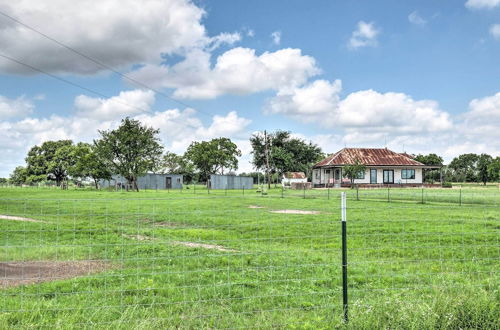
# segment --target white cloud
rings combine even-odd
[[[357,24],[357,30],[353,31],[350,39],[348,45],[349,48],[353,49],[357,49],[363,47],[373,47],[378,45],[377,36],[379,35],[380,31],[373,22],[368,23],[360,20]]]
[[[340,97],[341,87],[341,82],[337,80],[331,83],[325,80],[317,80],[309,84],[303,86],[290,89],[281,89],[274,98],[270,99],[268,103],[265,107],[265,112],[276,114],[284,114],[306,122],[313,122],[322,123],[327,118],[334,115],[337,110]]]
[[[409,22],[415,25],[423,26],[424,25],[428,22],[420,16],[417,11],[413,11],[413,12],[409,14],[408,18]]]
[[[205,27],[200,23],[205,12],[188,0],[143,1],[127,0],[76,1],[56,0],[19,0],[14,2],[7,0],[0,0],[0,6],[3,11],[50,36],[108,65],[115,67],[126,67],[138,63],[160,63],[162,54],[181,54],[187,49],[212,42],[206,35]],[[58,73],[62,72],[82,74],[91,74],[102,71],[101,67],[63,48],[14,22],[3,18],[0,28],[0,41],[3,53],[46,71]],[[5,60],[0,60],[0,71],[11,73],[32,74],[30,70]]]
[[[222,33],[214,37],[209,38],[208,40],[207,47],[208,51],[211,51],[219,47],[224,44],[228,45],[232,45],[237,42],[241,40],[241,34],[237,32],[233,33]]]
[[[500,0],[468,0],[465,4],[466,7],[470,9],[491,9],[496,7],[500,5]]]
[[[387,93],[381,93],[371,90],[365,90],[349,94],[345,99],[340,102],[338,112],[335,119],[338,120],[338,124],[348,127],[358,127],[366,130],[384,132],[388,131],[409,134],[427,132],[434,132],[452,129],[452,123],[447,112],[442,111],[436,101],[428,100],[421,100],[417,101],[405,94],[389,92]]]
[[[19,97],[15,99],[10,99],[4,96],[0,95],[0,121],[8,118],[23,117],[28,115],[32,113],[34,107],[33,103],[24,96]]]
[[[200,99],[211,99],[224,94],[244,95],[269,90],[277,90],[286,86],[298,86],[306,83],[309,78],[320,72],[313,57],[302,55],[301,49],[283,49],[273,52],[266,52],[260,55],[256,55],[253,49],[238,47],[225,52],[216,59],[215,65],[211,68],[210,59],[210,54],[205,51],[198,49],[192,50],[183,61],[173,66],[166,66],[148,65],[130,74],[135,79],[157,87],[175,88],[174,97]]]
[[[494,95],[472,100],[469,105],[469,111],[464,114],[462,123],[459,128],[462,135],[471,140],[476,141],[480,141],[500,150],[500,92]]]
[[[142,112],[148,112],[155,101],[155,95],[153,91],[135,90],[123,91],[117,96],[112,97],[108,99],[95,98],[84,95],[80,95],[75,98],[75,107],[77,111],[77,115],[81,117],[92,118],[102,120],[107,120],[121,118],[138,114]]]
[[[500,39],[500,24],[492,24],[489,31],[492,36],[496,39]]]
[[[279,31],[275,31],[271,33],[271,37],[273,41],[274,44],[276,45],[280,45],[281,41],[281,32]]]
[[[350,128],[373,132],[396,132],[403,134],[429,132],[447,130],[452,127],[452,123],[447,113],[439,109],[437,102],[429,100],[414,100],[408,95],[401,93],[381,93],[371,90],[358,91],[350,94],[344,99],[340,99],[341,84],[338,80],[332,83],[324,80],[317,80],[307,85],[289,90],[279,91],[276,96],[270,100],[263,110],[268,113],[280,113],[294,118],[304,122],[312,122],[328,128]]]

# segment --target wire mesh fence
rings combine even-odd
[[[320,197],[302,199],[284,195],[278,190],[269,193],[225,191],[186,194],[186,190],[175,193],[133,195],[114,195],[108,192],[96,199],[95,192],[54,198],[0,198],[0,327],[131,327],[136,328],[169,327],[177,328],[320,327],[343,326],[340,197],[339,191],[331,191],[330,199],[325,198],[325,191],[310,191]],[[465,292],[479,293],[490,306],[498,299],[500,259],[500,212],[494,198],[490,204],[420,203],[410,200],[397,202],[357,196],[351,189],[347,202],[347,237],[349,302],[351,315],[349,325],[355,328],[371,320],[366,316],[387,313],[391,304],[407,303],[414,307],[426,306],[440,297],[459,300]],[[481,314],[483,324],[494,325],[496,318]],[[389,317],[399,318],[397,309]]]

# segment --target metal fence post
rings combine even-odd
[[[343,310],[344,322],[347,323],[348,321],[348,293],[347,270],[347,242],[346,219],[346,193],[342,191],[341,196],[341,212],[342,222],[341,220],[342,228],[342,275],[343,297]]]
[[[388,202],[390,202],[390,186],[388,186],[388,196],[387,194],[388,198]]]
[[[421,197],[421,204],[424,204],[424,187],[422,184]]]
[[[463,205],[462,204],[462,187],[460,187],[459,196],[459,206]]]
[[[359,185],[356,185],[356,198],[358,202],[359,200]]]
[[[305,193],[305,188],[306,190],[305,184],[303,184],[303,198],[305,199],[306,198]]]
[[[284,188],[282,185],[281,189],[282,187],[281,192],[281,198],[284,198]]]

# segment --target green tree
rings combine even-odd
[[[450,163],[448,167],[453,170],[453,175],[454,181],[459,181],[476,182],[478,181],[477,170],[477,162],[480,157],[476,154],[470,153],[468,154],[463,154],[453,159]]]
[[[224,174],[224,170],[236,170],[238,167],[238,159],[241,155],[241,152],[236,145],[228,138],[221,137],[221,138],[212,139],[211,141],[192,142],[185,154],[185,158],[192,162],[195,167],[199,172],[200,176],[200,180],[206,181],[212,173]]]
[[[477,163],[477,172],[478,178],[485,186],[489,179],[489,173],[488,168],[493,161],[493,159],[490,155],[482,153],[478,158]]]
[[[101,138],[94,141],[95,149],[98,158],[102,160],[103,164],[114,173],[123,176],[138,192],[137,180],[138,176],[146,174],[148,171],[152,171],[158,167],[160,162],[163,149],[158,138],[159,130],[142,125],[139,121],[131,119],[127,117],[121,121],[121,125],[116,130],[103,131],[99,131]]]
[[[35,146],[30,149],[26,158],[27,168],[27,182],[38,182],[46,180],[55,180],[57,185],[67,178],[68,168],[71,164],[71,160],[68,157],[67,153],[70,153],[73,143],[71,140],[61,140],[57,141],[49,141],[45,142],[40,146]]]
[[[28,173],[26,168],[22,166],[17,166],[19,167],[16,167],[12,173],[11,173],[9,181],[14,184],[22,184],[27,182],[28,177]]]
[[[362,164],[359,160],[356,159],[354,164],[349,164],[345,165],[342,169],[343,175],[351,180],[351,185],[354,185],[354,181],[359,174],[365,172],[366,168],[366,166]]]
[[[492,160],[492,161],[488,166],[488,173],[490,180],[496,182],[500,181],[500,156],[499,156]]]
[[[178,155],[174,153],[170,152],[166,152],[162,160],[160,167],[160,172],[170,174],[180,174],[184,176],[184,182],[188,184],[192,182],[195,176],[195,167],[193,163],[184,155]]]
[[[417,161],[429,166],[443,166],[443,162],[444,162],[443,158],[433,153],[431,153],[427,155],[420,155],[422,154],[417,155],[414,159]],[[440,180],[440,172],[436,170],[429,170],[431,171],[426,170],[425,173],[424,181],[436,181]]]
[[[71,167],[69,172],[72,177],[82,179],[89,178],[93,180],[96,189],[99,189],[99,180],[110,180],[112,177],[112,173],[103,161],[99,157],[95,150],[95,146],[85,143],[80,142],[73,148],[73,157],[75,161],[73,167]]]
[[[291,137],[291,132],[278,130],[278,131],[265,135],[263,131],[253,134],[250,140],[253,155],[252,164],[258,170],[264,171],[268,169],[269,175],[276,174],[281,177],[284,172],[295,172],[299,171],[304,172],[310,177],[312,165],[323,158],[324,155],[319,147],[311,142],[307,142],[301,139]],[[267,169],[266,149],[267,142],[267,155],[269,162],[269,168]],[[268,179],[268,185],[270,180]]]

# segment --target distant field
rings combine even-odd
[[[500,328],[500,189],[469,187],[446,189],[394,189],[283,191],[279,187],[266,192],[248,191],[208,191],[201,186],[181,190],[128,192],[37,188],[0,188],[0,328],[58,327],[137,328],[245,328],[249,327],[326,328],[346,327],[354,329],[391,328]],[[350,320],[348,325],[342,324],[340,190],[348,193],[348,241]],[[33,278],[45,277],[44,282],[38,283]]]

